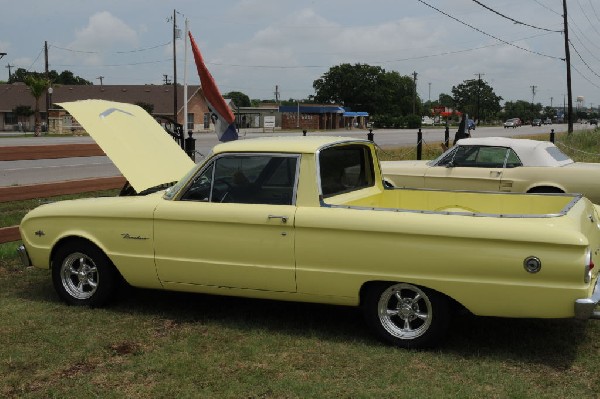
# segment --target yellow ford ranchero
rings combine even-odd
[[[69,304],[99,306],[111,299],[120,280],[145,288],[356,306],[363,308],[367,323],[381,339],[402,347],[427,347],[437,344],[443,337],[454,310],[463,308],[479,316],[599,319],[600,284],[593,260],[600,254],[600,214],[590,201],[578,195],[537,195],[394,189],[385,187],[372,141],[331,137],[295,137],[243,140],[217,145],[203,163],[195,167],[153,119],[137,106],[92,100],[62,105],[81,123],[128,178],[130,186],[120,197],[74,200],[39,206],[22,219],[20,230],[24,245],[18,249],[24,263],[50,270],[57,294]]]

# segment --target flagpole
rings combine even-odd
[[[184,86],[183,90],[184,104],[184,120],[183,124],[184,136],[188,129],[188,97],[187,74],[187,70],[188,42],[188,20],[186,17],[185,21],[185,25],[184,48]]]

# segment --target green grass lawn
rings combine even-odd
[[[48,271],[20,267],[15,254],[17,243],[0,244],[0,397],[13,398],[140,398],[157,397],[180,398],[582,398],[598,397],[597,379],[600,365],[600,321],[505,319],[459,315],[453,320],[446,342],[437,350],[419,351],[397,349],[378,342],[367,329],[358,310],[353,308],[143,290],[124,287],[113,305],[102,309],[77,308],[64,305],[54,293]],[[600,134],[598,130],[593,135],[559,139],[579,151],[599,153]],[[34,206],[36,202],[15,207],[24,210]]]

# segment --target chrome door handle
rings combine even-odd
[[[287,216],[273,215],[269,215],[268,217],[269,221],[271,219],[281,219],[282,223],[287,223],[288,218]]]

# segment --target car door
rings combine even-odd
[[[499,191],[508,148],[487,146],[457,146],[455,151],[449,153],[426,171],[425,182],[425,187],[440,189],[486,191]]]
[[[224,154],[210,161],[194,178],[178,199],[170,201],[164,201],[155,209],[155,257],[158,276],[164,284],[177,283],[236,288],[294,292],[296,288],[294,252],[294,238],[295,198],[299,160],[298,155],[266,154]]]

